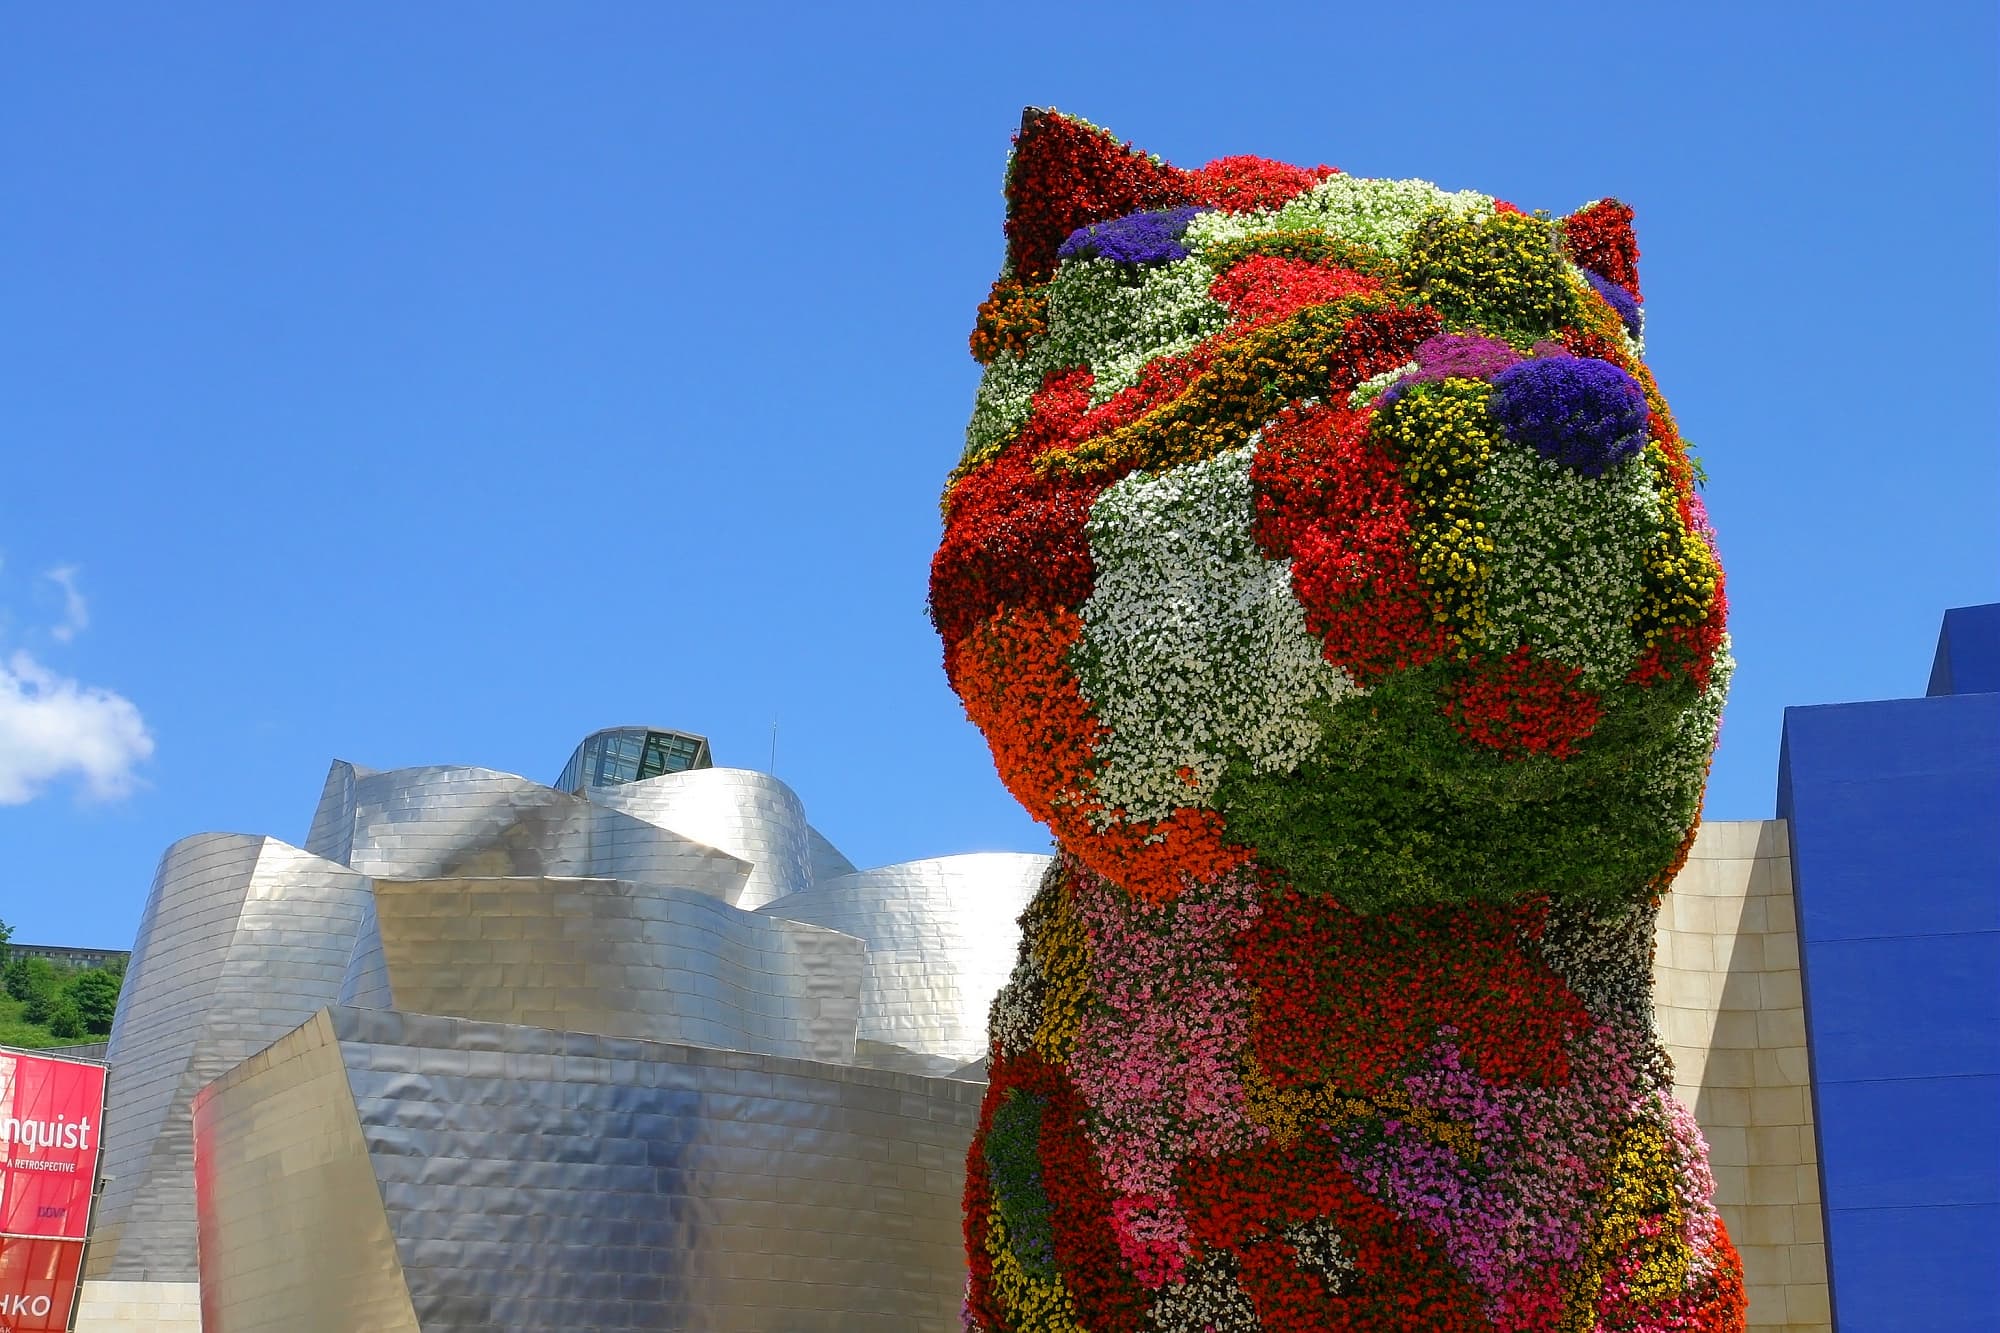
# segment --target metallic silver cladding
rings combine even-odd
[[[311,847],[363,873],[382,878],[530,875],[619,878],[698,891],[733,903],[743,895],[756,870],[747,862],[643,815],[629,814],[613,802],[595,802],[509,774],[469,766],[433,766],[375,772],[337,761],[332,766],[308,840]]]
[[[810,874],[814,885],[844,875],[855,873],[858,868],[828,839],[816,828],[808,825]]]
[[[1051,862],[1047,855],[982,853],[904,862],[838,877],[765,905],[758,913],[829,927],[862,938],[868,945],[868,976],[861,998],[859,1061],[945,1075],[985,1055],[989,1007],[1013,968],[1020,935],[1018,921]]]
[[[109,1042],[110,1079],[102,1165],[108,1182],[96,1212],[87,1276],[142,1282],[193,1280],[196,1271],[194,1174],[188,1122],[189,1104],[201,1087],[292,1029],[337,995],[368,896],[368,880],[336,864],[269,837],[203,833],[177,842],[163,855],[140,924]]]
[[[690,1333],[824,1333],[860,1329],[932,1333],[955,1325],[964,1277],[959,1215],[963,1159],[984,1090],[972,1084],[759,1055],[401,1013],[335,1008],[207,1089],[194,1112],[204,1151],[202,1279],[210,1333],[286,1333],[361,1328],[395,1310],[380,1291],[382,1273],[400,1272],[419,1328],[464,1333],[519,1329],[686,1330]],[[324,1074],[311,1054],[334,1040],[378,1192],[347,1191],[351,1209],[376,1208],[396,1251],[366,1260],[349,1236],[337,1268],[366,1276],[351,1311],[322,1266],[328,1182],[352,1160],[352,1143],[310,1116],[272,1117],[266,1109],[298,1083]],[[382,1235],[372,1217],[344,1217],[355,1236]]]
[[[702,894],[605,879],[514,877],[375,881],[372,911],[365,917],[340,1003],[849,1063],[853,1060],[866,954],[862,941],[831,929],[747,913]]]
[[[346,865],[351,861],[357,783],[360,778],[371,776],[374,771],[340,760],[334,760],[330,767],[303,846],[310,853]]]
[[[590,801],[728,853],[752,864],[747,885],[735,904],[749,910],[812,885],[812,840],[802,803],[790,787],[771,775],[742,769],[708,768],[669,774],[587,792]]]
[[[201,1282],[201,1333],[278,1328],[294,1333],[420,1333],[329,1013],[323,1010],[224,1077],[220,1083],[235,1089],[226,1115],[208,1109],[216,1083],[198,1096],[192,1124],[197,1148],[198,1241],[203,1275],[228,1274],[227,1282]]]

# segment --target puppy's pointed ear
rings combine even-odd
[[[1641,299],[1637,265],[1639,251],[1633,226],[1634,210],[1614,198],[1607,198],[1588,205],[1561,219],[1558,223],[1567,253],[1576,264],[1623,288],[1636,299]]]
[[[1147,209],[1169,207],[1189,201],[1188,174],[1135,149],[1096,126],[1056,111],[1030,107],[1024,110],[1021,127],[1015,137],[1006,186],[1009,269],[1016,279],[1030,284],[1046,280],[1056,268],[1058,247],[1075,229]]]

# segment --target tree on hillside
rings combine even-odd
[[[0,945],[6,945],[11,939],[12,929],[4,920],[0,920]]]
[[[9,962],[0,971],[0,986],[11,999],[31,1004],[38,995],[53,994],[58,988],[58,979],[54,968],[46,959],[35,957],[18,957]]]
[[[120,977],[105,969],[85,969],[76,973],[67,980],[64,990],[77,1011],[81,1023],[89,1035],[100,1036],[110,1033],[120,992]]]

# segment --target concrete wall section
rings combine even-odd
[[[1835,1315],[1844,1333],[1922,1328],[1928,1333],[1988,1333],[2000,1325],[2000,693],[1960,693],[1929,698],[1787,709],[1780,775],[1780,812],[1788,818],[1796,876],[1806,1014],[1811,1038]]]
[[[203,1333],[198,1282],[136,1282],[92,1279],[83,1283],[76,1313],[75,1333]]]
[[[1787,838],[1778,820],[1704,823],[1687,864],[1663,903],[1655,932],[1655,1014],[1661,1038],[1675,1064],[1677,1094],[1694,1112],[1710,1145],[1717,1204],[1744,1263],[1751,1329],[1822,1333],[1830,1327],[1825,1251]]]

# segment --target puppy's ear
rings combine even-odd
[[[1633,226],[1634,210],[1614,198],[1607,198],[1588,205],[1561,219],[1558,223],[1567,253],[1576,264],[1623,288],[1636,299],[1641,299],[1637,265],[1639,251]]]
[[[1006,185],[1009,271],[1016,280],[1031,284],[1045,281],[1056,268],[1058,246],[1077,228],[1148,209],[1174,206],[1190,201],[1189,174],[1139,151],[1089,123],[1053,110],[1026,108],[1015,140]]]

